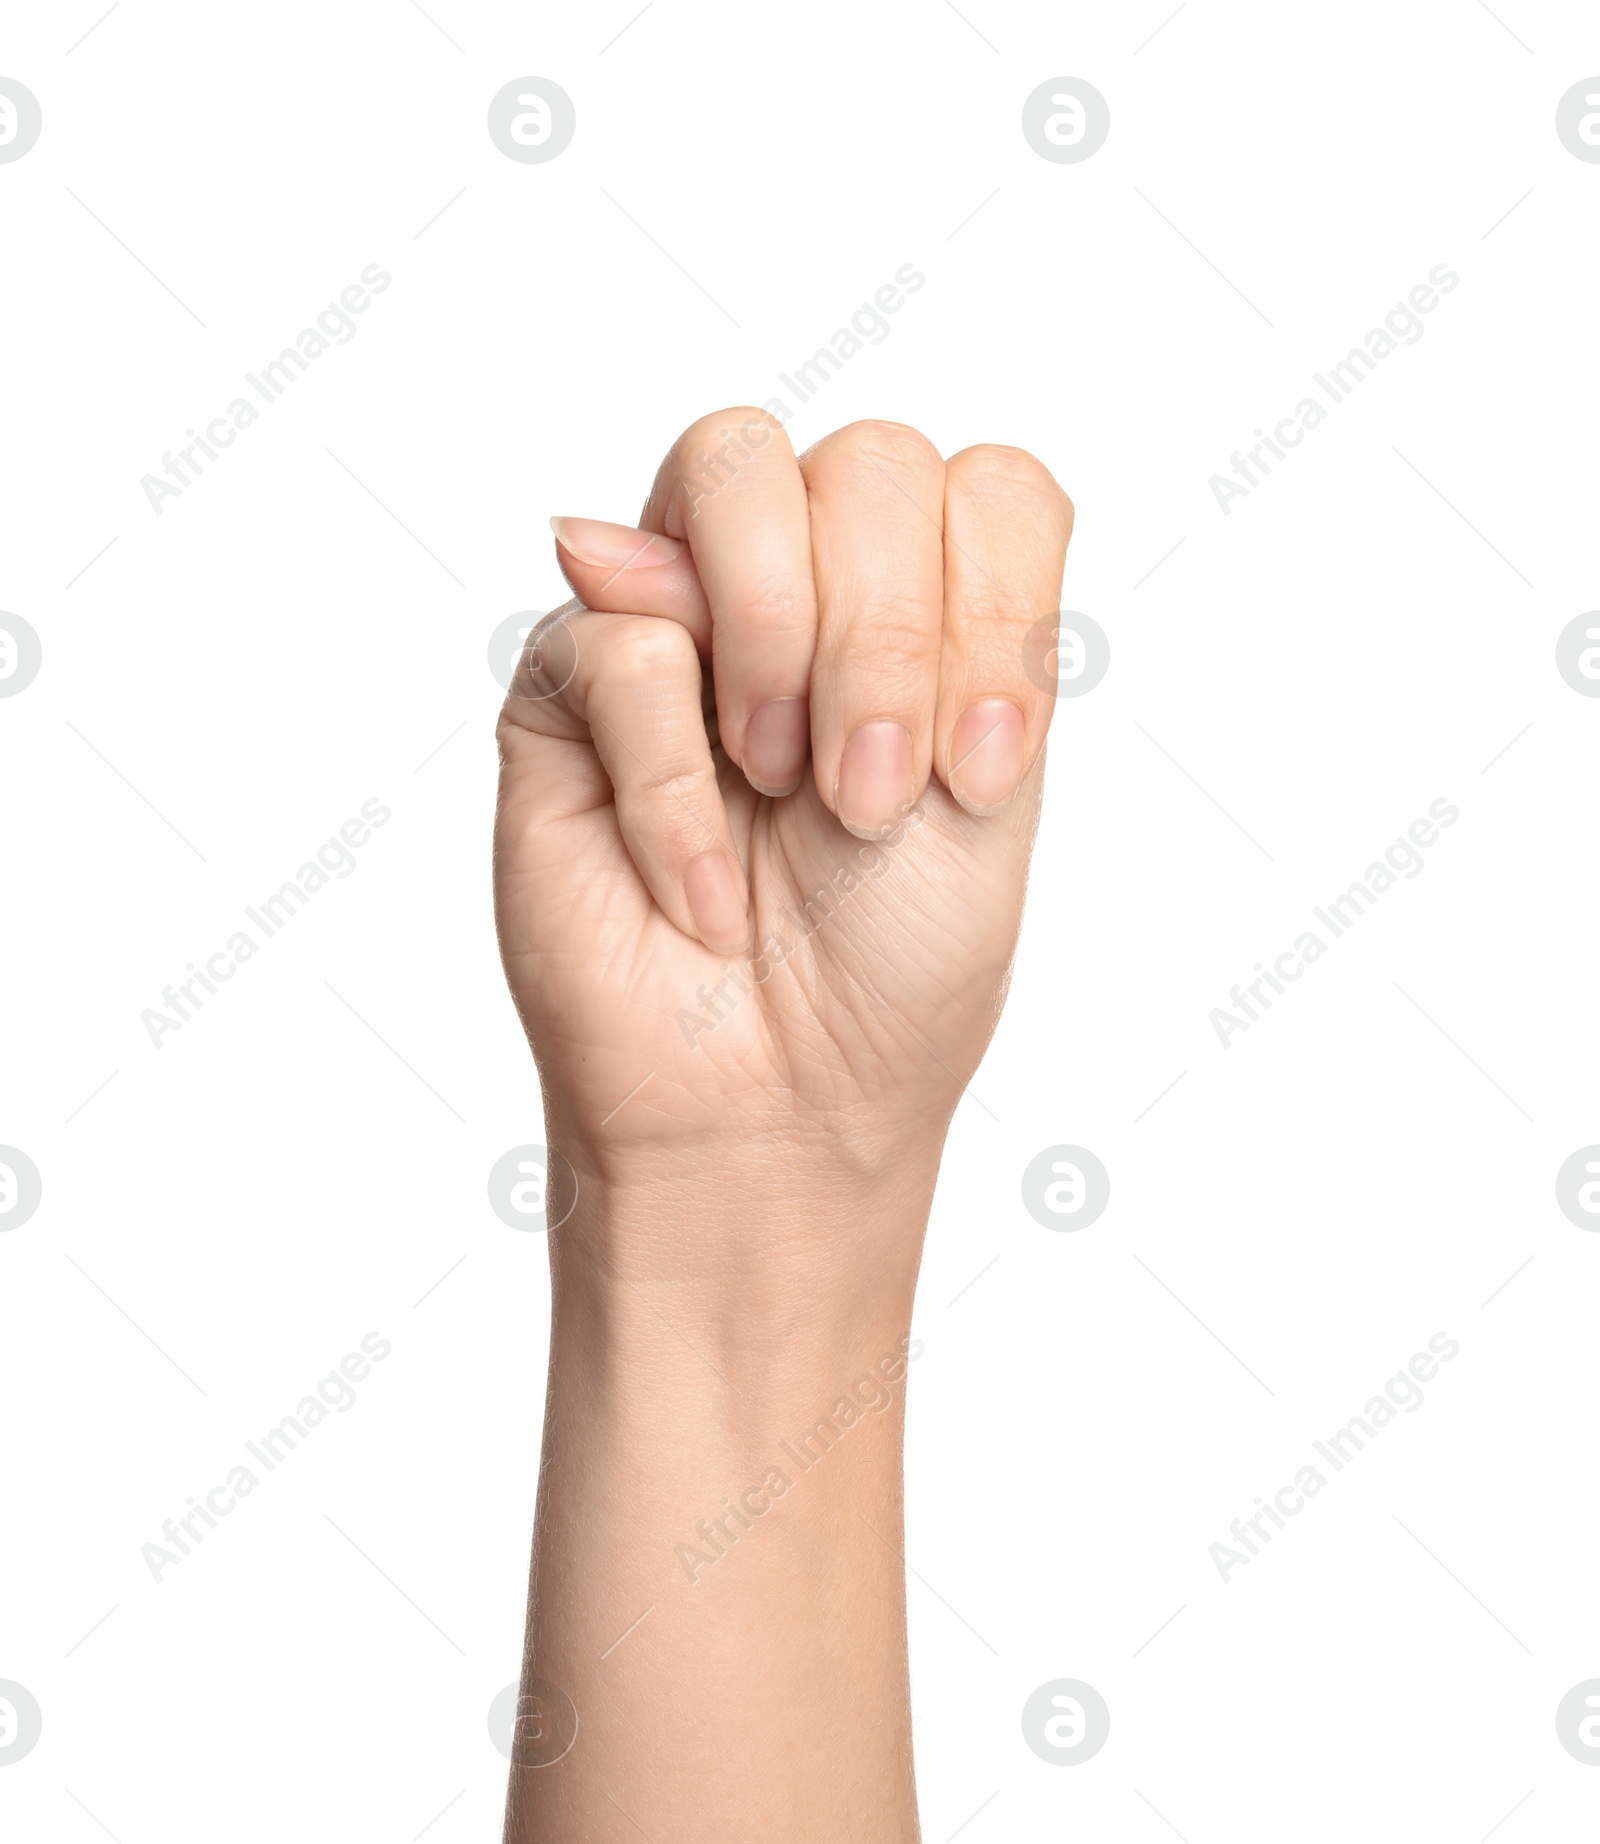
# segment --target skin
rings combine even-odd
[[[495,900],[506,975],[538,1062],[551,1152],[552,1347],[519,1730],[505,1825],[508,1844],[759,1836],[772,1844],[916,1839],[905,1630],[901,1451],[911,1307],[945,1130],[997,1022],[1015,949],[1053,704],[1024,664],[1049,648],[1029,632],[1056,611],[1073,508],[1040,462],[1015,449],[981,445],[946,459],[911,428],[869,421],[833,433],[799,459],[771,417],[738,407],[696,422],[663,461],[638,527],[555,519],[558,559],[583,608],[532,638],[501,716]]]

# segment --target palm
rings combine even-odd
[[[883,1137],[944,1124],[998,1019],[1039,807],[1050,689],[1034,656],[1058,595],[1073,509],[1045,468],[1020,450],[982,445],[944,460],[924,436],[891,422],[851,424],[796,459],[780,424],[760,410],[727,410],[691,426],[666,457],[637,528],[558,518],[558,561],[577,599],[544,622],[520,658],[500,726],[503,767],[496,847],[498,924],[510,982],[563,1128],[595,1147],[735,1132],[825,1133],[882,1150]]]
[[[657,906],[623,844],[609,784],[590,743],[563,740],[560,769],[574,795],[558,820],[541,811],[551,741],[507,724],[497,847],[497,909],[512,991],[542,1064],[558,1066],[564,1092],[587,1126],[626,1140],[728,1125],[733,1114],[755,1129],[800,1115],[820,1127],[846,1128],[863,1109],[949,1110],[983,1051],[1011,957],[1038,800],[1036,772],[1009,822],[975,821],[933,783],[896,839],[874,845],[855,838],[825,808],[809,776],[792,795],[773,799],[755,793],[717,751],[717,766],[730,827],[749,879],[754,945],[747,959],[720,957],[678,929]]]

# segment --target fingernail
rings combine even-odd
[[[913,758],[912,739],[906,727],[893,721],[876,721],[859,726],[846,741],[836,785],[836,803],[839,818],[848,829],[862,837],[877,838],[903,816],[912,795]]]
[[[675,560],[688,547],[679,540],[613,523],[574,517],[552,517],[549,522],[558,543],[582,563],[617,571],[655,567]]]
[[[794,791],[803,775],[809,743],[809,706],[807,698],[796,697],[771,701],[757,708],[748,720],[744,743],[742,769],[752,786],[765,795],[783,795]]]
[[[698,934],[705,945],[715,952],[733,953],[747,945],[749,932],[744,903],[731,863],[724,853],[716,850],[692,860],[684,872],[685,892]]]
[[[951,791],[966,810],[981,816],[995,812],[1011,798],[1022,775],[1024,727],[1021,711],[1013,704],[1003,699],[988,699],[970,705],[959,718],[951,740],[949,784]]]

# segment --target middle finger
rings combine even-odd
[[[944,462],[928,440],[905,425],[867,420],[827,436],[801,459],[811,506],[813,560],[819,615],[818,648],[812,676],[812,745],[817,792],[836,817],[859,837],[878,837],[904,816],[926,786],[930,773],[942,635]]]

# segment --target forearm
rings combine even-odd
[[[903,1167],[885,1191],[818,1186],[754,1195],[728,1175],[715,1187],[661,1186],[650,1196],[586,1186],[572,1217],[553,1234],[552,1351],[524,1677],[559,1686],[577,1715],[577,1742],[551,1766],[513,1766],[508,1838],[516,1844],[638,1838],[676,1844],[717,1836],[894,1844],[916,1838],[904,1626],[902,1444],[912,1291],[933,1176],[907,1183]],[[848,1251],[869,1220],[879,1272],[863,1273]],[[541,1719],[560,1747],[564,1709]]]

